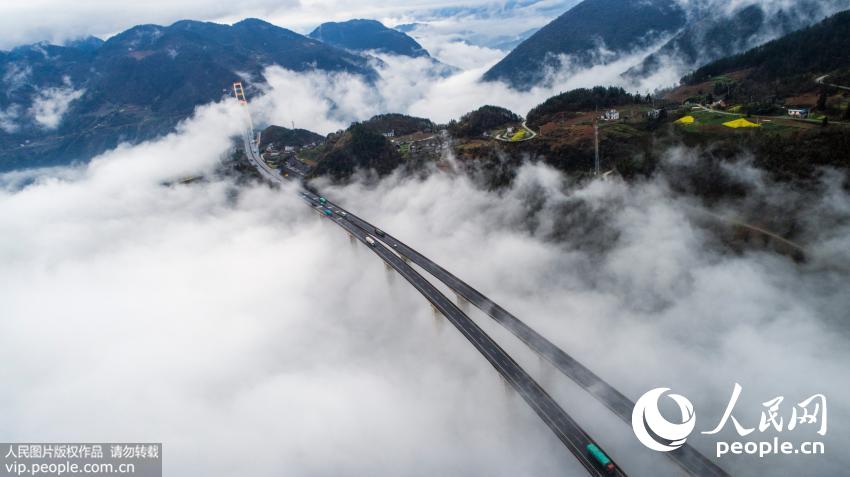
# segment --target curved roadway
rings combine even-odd
[[[601,468],[586,449],[587,445],[594,444],[601,448],[522,367],[454,303],[400,257],[380,242],[371,245],[366,238],[372,236],[345,216],[336,213],[327,217],[363,243],[394,269],[425,297],[432,305],[450,321],[520,395],[592,476],[626,476],[616,463],[611,471]],[[303,193],[316,209],[323,209],[328,206],[319,204],[318,199],[315,195]]]
[[[613,472],[606,472],[599,467],[586,450],[587,445],[595,442],[542,388],[533,378],[448,298],[404,261],[401,256],[408,258],[504,326],[537,353],[549,361],[630,425],[634,403],[594,373],[523,322],[478,291],[412,248],[384,232],[378,234],[375,226],[331,202],[320,204],[318,195],[305,190],[301,195],[317,209],[328,208],[335,213],[328,218],[364,243],[408,281],[470,341],[543,420],[591,475],[626,475],[617,465]],[[689,474],[710,477],[724,477],[729,475],[690,446],[686,445],[667,454]],[[264,178],[274,183],[281,183],[284,179],[263,161],[252,137],[246,134],[244,138],[246,155]],[[366,240],[367,235],[381,241],[372,246]]]
[[[355,215],[329,202],[335,210],[346,212],[345,218],[376,238],[387,244],[392,250],[409,259],[506,328],[538,354],[550,362],[565,375],[570,378],[613,412],[631,427],[632,413],[635,403],[586,367],[535,330],[475,289],[437,264],[391,235],[383,231],[383,236],[377,233],[376,227]],[[688,444],[667,454],[672,460],[691,475],[714,477],[728,477],[727,473]]]

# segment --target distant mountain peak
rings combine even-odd
[[[525,90],[551,79],[548,74],[565,66],[583,68],[611,63],[640,52],[645,57],[627,71],[621,72],[625,78],[637,82],[661,72],[683,73],[716,59],[741,52],[816,22],[838,11],[850,8],[850,0],[816,0],[723,2],[716,0],[583,0],[532,35],[483,75],[484,81],[503,81],[517,89]]]
[[[88,36],[83,38],[79,38],[65,42],[64,46],[66,47],[78,49],[80,50],[91,51],[95,50],[99,48],[105,43],[102,39],[92,36]]]
[[[696,8],[687,26],[659,49],[639,64],[625,73],[626,77],[638,78],[650,76],[670,63],[682,65],[687,69],[693,69],[715,60],[742,52],[776,38],[810,25],[840,10],[850,7],[848,0],[796,0],[787,4],[779,2],[766,2],[739,5],[731,4],[727,9],[715,10],[704,8]]]
[[[87,159],[122,142],[133,142],[152,138],[170,132],[179,121],[189,116],[198,105],[220,100],[234,80],[245,74],[256,79],[250,83],[262,82],[265,67],[276,65],[294,71],[343,71],[374,81],[379,76],[367,58],[318,41],[258,19],[247,19],[231,25],[183,19],[169,26],[139,25],[111,37],[106,42],[90,41],[91,48],[36,44],[0,54],[0,72],[5,72],[6,88],[13,81],[17,94],[0,99],[0,111],[10,111],[0,132],[0,170],[60,164]],[[55,129],[45,130],[31,113],[34,101],[57,88],[70,94],[85,93],[70,101]],[[37,140],[38,148],[20,146]]]
[[[245,27],[260,28],[281,28],[262,19],[254,18],[247,18],[238,22],[233,25],[234,27],[239,26]]]
[[[549,69],[560,67],[560,56],[570,57],[576,64],[589,66],[598,60],[598,53],[603,47],[609,53],[604,55],[614,61],[620,56],[648,46],[664,36],[674,33],[685,25],[687,14],[676,0],[584,0],[533,34],[483,75],[485,81],[503,81],[518,89],[528,89],[545,79],[545,72]]]
[[[373,50],[386,53],[414,57],[430,57],[428,53],[418,42],[408,35],[396,29],[389,28],[378,21],[370,19],[355,19],[344,22],[328,22],[320,25],[308,35],[312,38],[337,47],[360,52]]]

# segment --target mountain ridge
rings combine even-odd
[[[100,44],[91,42],[76,46],[59,46],[40,43],[19,47],[0,55],[0,63],[6,94],[0,96],[0,170],[65,164],[86,159],[126,141],[137,142],[170,132],[179,121],[189,116],[197,105],[219,100],[232,83],[246,74],[263,82],[262,71],[266,66],[277,65],[296,71],[345,71],[373,81],[379,77],[368,59],[261,20],[249,18],[231,25],[185,20],[164,26],[150,24],[133,26]],[[49,106],[48,100],[66,108],[60,118],[49,117],[47,122],[39,122],[33,112],[39,101]],[[249,80],[245,87],[254,87]]]
[[[718,59],[737,54],[815,23],[841,9],[840,7],[850,8],[850,0],[798,0],[793,5],[768,11],[765,6],[758,4],[745,5],[724,15],[711,10],[697,12],[689,22],[689,25],[642,62],[625,73],[625,77],[647,77],[666,67],[671,63],[684,66],[685,70],[691,70]]]
[[[337,47],[360,52],[371,51],[414,57],[430,57],[429,53],[414,39],[400,30],[388,28],[378,21],[369,19],[354,19],[343,22],[326,22],[315,28],[308,36],[314,39]]]
[[[646,47],[667,34],[671,34],[684,26],[686,21],[685,11],[673,0],[584,0],[530,36],[484,74],[484,81],[502,81],[519,90],[528,89],[544,80],[546,68],[559,68],[558,55],[571,56],[579,65],[588,66],[595,60],[596,52],[606,50],[613,54],[612,60],[622,54]]]

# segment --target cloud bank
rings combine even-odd
[[[479,44],[486,44],[492,36],[497,39],[505,35],[515,35],[530,28],[542,26],[574,4],[576,0],[535,0],[528,2],[507,2],[488,0],[466,0],[448,3],[443,0],[413,0],[391,4],[370,0],[353,3],[336,0],[301,2],[293,0],[248,0],[236,3],[217,0],[192,0],[177,2],[154,0],[143,3],[131,2],[120,5],[108,0],[93,0],[71,3],[59,0],[38,0],[24,3],[4,2],[0,7],[0,31],[5,32],[0,42],[0,49],[7,49],[22,44],[46,41],[57,43],[90,35],[104,38],[139,24],[169,24],[182,19],[206,20],[232,23],[248,17],[261,18],[305,34],[323,22],[365,18],[376,19],[392,26],[402,23],[419,22],[434,23],[436,31],[465,38]]]
[[[487,104],[505,107],[521,115],[552,96],[575,88],[602,85],[617,85],[625,87],[631,91],[648,92],[649,85],[629,82],[620,76],[622,72],[642,60],[648,54],[648,50],[627,55],[609,63],[588,68],[577,65],[568,57],[561,58],[561,68],[549,71],[546,85],[534,87],[527,91],[518,91],[500,82],[480,82],[481,75],[498,59],[470,58],[471,63],[480,65],[447,76],[428,59],[403,57],[379,54],[381,61],[374,64],[381,77],[373,86],[357,76],[344,73],[313,72],[299,73],[274,66],[265,70],[263,75],[268,84],[259,97],[250,98],[252,113],[261,123],[290,126],[294,120],[296,126],[325,134],[348,127],[353,121],[363,121],[377,114],[395,112],[428,118],[438,123],[445,123]],[[467,45],[461,48],[482,49]]]
[[[0,322],[0,360],[7,364],[0,392],[4,440],[163,441],[168,455],[166,472],[175,475],[530,475],[579,474],[578,465],[518,396],[506,393],[497,375],[454,329],[434,317],[426,302],[363,247],[350,245],[339,229],[308,211],[289,187],[241,186],[214,173],[240,128],[241,109],[231,102],[204,107],[170,136],[133,147],[122,146],[84,167],[2,176],[0,194],[0,295],[5,315]],[[699,430],[711,428],[720,417],[734,382],[742,383],[745,393],[735,416],[749,424],[757,421],[762,402],[782,394],[790,404],[817,392],[828,395],[830,424],[825,457],[728,458],[720,463],[735,475],[838,473],[847,466],[850,389],[841,377],[849,361],[846,284],[850,278],[850,196],[832,178],[814,194],[793,193],[767,181],[744,162],[728,170],[752,190],[751,201],[716,204],[710,211],[717,215],[781,211],[800,220],[799,238],[810,254],[805,264],[760,248],[730,251],[694,212],[705,206],[674,191],[675,173],[632,185],[614,181],[575,185],[555,171],[539,165],[524,165],[510,189],[487,193],[465,178],[435,172],[423,180],[393,176],[373,186],[326,187],[328,195],[402,238],[502,304],[634,399],[653,387],[672,387],[695,402]],[[628,429],[479,312],[470,315],[494,336],[634,475],[672,475],[676,470],[661,456],[642,449]],[[668,152],[666,166],[672,172],[692,162],[692,151],[681,149]],[[711,440],[696,434],[688,441],[710,455]],[[176,179],[201,173],[207,180],[173,186]],[[791,437],[817,438],[810,426]]]
[[[342,232],[309,212],[290,190],[238,185],[216,173],[242,123],[242,110],[230,102],[203,107],[169,137],[135,146],[122,146],[82,167],[0,175],[0,297],[5,309],[0,325],[0,360],[9,365],[0,388],[4,441],[163,441],[168,455],[166,473],[176,475],[564,475],[582,470],[518,396],[507,393],[492,368],[446,323],[436,319],[424,300],[362,247],[352,247]],[[848,465],[850,389],[841,379],[850,360],[846,284],[850,279],[850,198],[834,175],[815,194],[795,193],[767,180],[744,162],[728,170],[752,191],[748,200],[706,206],[675,191],[676,171],[692,162],[693,151],[677,148],[666,155],[667,174],[642,183],[598,182],[576,186],[555,171],[539,165],[524,165],[510,189],[488,193],[464,177],[435,173],[422,180],[393,176],[375,185],[324,186],[331,197],[402,238],[511,310],[633,399],[653,387],[671,387],[695,402],[699,431],[716,425],[735,381],[745,388],[736,416],[750,425],[758,421],[761,403],[781,394],[789,405],[818,392],[829,396],[830,420],[825,456],[757,459],[747,456],[723,458],[721,465],[735,475],[840,474]],[[576,70],[565,57],[563,71],[552,71],[555,87],[520,93],[497,83],[479,84],[477,79],[496,58],[487,48],[455,44],[438,53],[442,59],[466,58],[465,71],[442,78],[426,60],[386,57],[376,87],[347,75],[266,70],[267,88],[250,106],[258,122],[297,126],[327,133],[384,111],[404,112],[444,122],[485,104],[499,104],[522,114],[552,94],[577,87],[619,82],[619,73],[646,54],[640,51],[612,65]],[[625,426],[478,311],[469,314],[504,345],[632,475],[673,475],[676,471],[663,456],[646,453]],[[716,223],[704,224],[706,213],[731,219],[794,219],[810,260],[801,264],[762,248],[730,249]],[[688,441],[711,456],[712,440],[696,434]],[[43,125],[58,124],[58,108],[46,106]],[[207,180],[173,186],[178,179],[200,174]],[[788,437],[818,440],[811,427]]]
[[[70,78],[64,77],[64,86],[60,87],[45,88],[37,93],[34,97],[29,112],[35,122],[41,127],[49,130],[57,128],[61,122],[64,115],[68,110],[72,102],[82,97],[85,92],[85,89],[74,89],[69,79]]]
[[[5,422],[0,434],[6,440],[162,440],[169,453],[166,473],[211,475],[401,475],[416,469],[426,475],[514,475],[528,470],[540,475],[577,467],[531,413],[513,403],[494,374],[459,335],[436,329],[430,307],[411,289],[388,274],[364,249],[353,249],[346,238],[307,210],[292,191],[255,186],[242,189],[212,173],[228,149],[242,110],[232,103],[207,107],[176,133],[158,141],[117,149],[78,169],[48,171],[36,177],[3,176],[0,197],[0,298],[4,303],[4,319],[0,321],[0,359],[10,364],[0,388]],[[193,174],[207,174],[209,181],[183,186],[165,185]],[[493,455],[509,455],[521,447],[528,450],[515,458],[492,460]]]

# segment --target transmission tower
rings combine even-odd
[[[598,176],[600,173],[600,165],[599,142],[598,119],[594,119],[593,125],[594,127],[594,136],[595,156],[595,160],[594,175]]]

